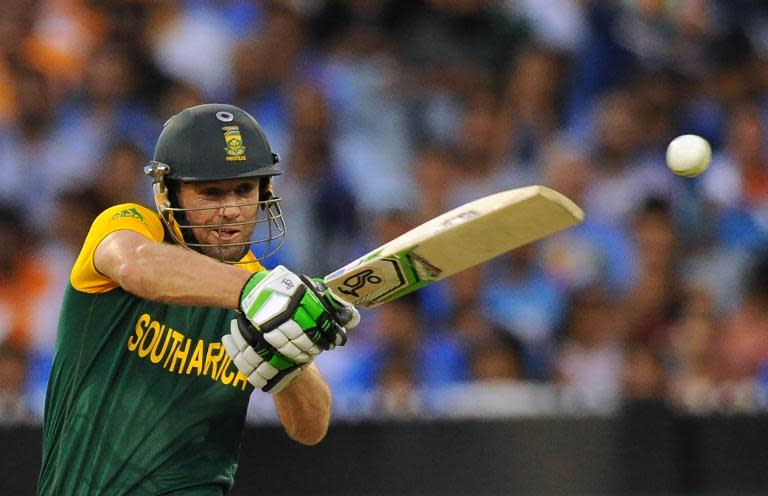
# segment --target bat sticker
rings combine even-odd
[[[343,293],[356,297],[359,296],[358,291],[368,284],[378,284],[382,282],[381,277],[375,275],[373,269],[367,269],[352,275],[345,279],[342,284],[337,290]]]
[[[443,271],[439,268],[429,262],[429,261],[415,253],[411,252],[406,255],[419,280],[424,281],[438,279],[440,275]]]
[[[473,210],[469,210],[471,211],[462,212],[453,217],[451,217],[442,222],[436,231],[444,230],[459,224],[464,223],[476,217],[480,216],[480,212]]]

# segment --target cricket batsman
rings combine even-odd
[[[345,344],[347,331],[360,320],[355,308],[334,299],[320,282],[292,272],[281,266],[266,271],[259,262],[279,248],[286,231],[277,196],[273,196],[271,178],[281,171],[259,124],[246,112],[231,105],[209,104],[189,108],[169,119],[158,138],[153,160],[144,170],[153,178],[156,212],[134,203],[109,208],[96,218],[73,268],[60,317],[55,357],[47,393],[43,435],[43,458],[37,493],[44,496],[97,495],[170,495],[221,496],[231,489],[238,464],[238,450],[250,394],[257,388],[272,395],[280,419],[289,437],[308,446],[320,442],[328,429],[331,398],[329,388],[312,361],[321,352]],[[265,462],[273,454],[264,446]]]

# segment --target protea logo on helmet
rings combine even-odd
[[[226,145],[225,151],[227,155],[226,158],[227,161],[243,161],[247,160],[245,153],[245,149],[239,127],[235,125],[231,126],[226,126],[222,128]]]

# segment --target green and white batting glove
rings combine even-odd
[[[297,275],[281,265],[270,271],[265,271],[254,274],[245,285],[241,293],[241,315],[231,323],[230,333],[222,338],[225,349],[237,367],[254,386],[266,392],[275,393],[287,386],[318,354],[346,343],[346,329],[356,326],[359,321],[359,314],[354,307],[334,299],[320,281]]]

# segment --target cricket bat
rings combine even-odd
[[[496,193],[465,204],[438,216],[418,226],[326,276],[323,280],[335,297],[358,306],[369,308],[385,303],[514,249],[580,223],[585,216],[581,208],[561,193],[543,186],[534,185]]]

